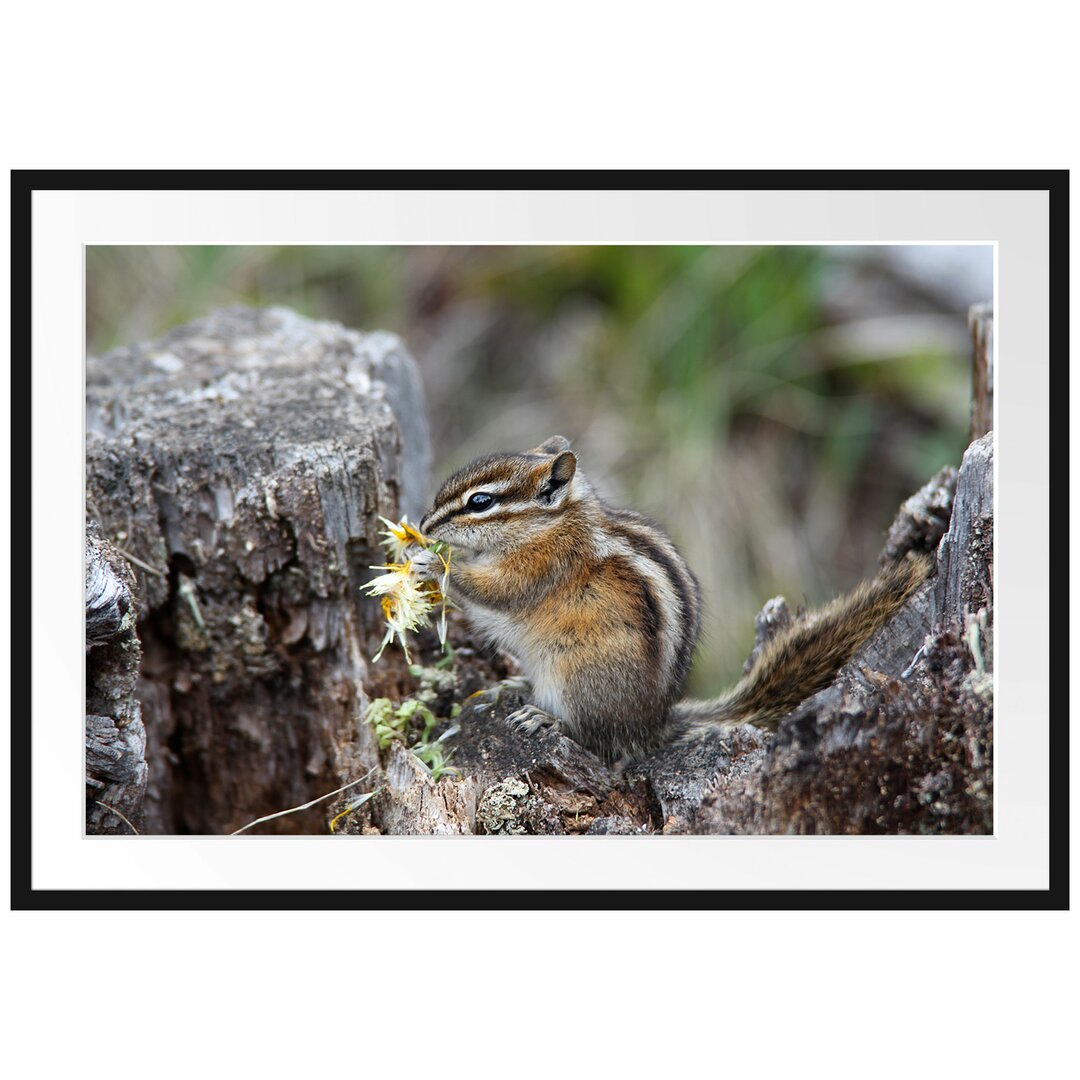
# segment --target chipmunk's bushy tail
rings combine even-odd
[[[840,667],[881,626],[902,607],[912,593],[930,576],[934,564],[927,555],[909,553],[905,558],[887,567],[875,578],[780,631],[764,645],[751,670],[722,697],[706,701],[684,701],[676,704],[668,715],[672,730],[686,739],[718,727],[730,728],[747,722],[774,731],[780,720],[804,699],[829,685]]]

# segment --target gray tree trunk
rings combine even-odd
[[[421,386],[415,364],[395,337],[306,320],[288,311],[233,308],[179,328],[156,342],[112,351],[87,363],[87,511],[127,559],[134,574],[143,662],[137,693],[146,727],[149,786],[140,817],[149,833],[227,833],[260,815],[302,802],[337,785],[339,772],[352,768],[341,756],[363,751],[371,735],[354,721],[368,691],[398,692],[405,669],[391,657],[374,672],[368,662],[381,637],[381,613],[357,591],[381,557],[378,514],[421,513],[429,482],[429,447]],[[311,831],[313,822],[297,816],[278,819],[264,831]]]

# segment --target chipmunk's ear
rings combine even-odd
[[[547,505],[551,505],[565,493],[567,486],[575,474],[576,470],[577,459],[573,453],[567,450],[558,454],[550,464],[544,467],[540,486],[537,493],[537,500]]]
[[[531,454],[558,454],[570,449],[570,441],[562,436],[552,436],[537,447],[530,451]]]

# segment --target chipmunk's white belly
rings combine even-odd
[[[556,717],[563,717],[561,687],[556,677],[550,655],[544,653],[530,637],[527,627],[510,615],[468,603],[466,613],[473,626],[490,642],[513,656],[518,662],[533,688],[532,703]]]

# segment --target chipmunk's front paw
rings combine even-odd
[[[433,552],[415,545],[406,552],[412,570],[416,573],[420,580],[433,581],[438,581],[442,575],[444,567],[438,556]]]
[[[554,732],[559,732],[561,728],[561,723],[559,719],[533,705],[526,705],[507,716],[507,722],[517,730],[528,735],[533,735],[542,728],[546,728]]]

